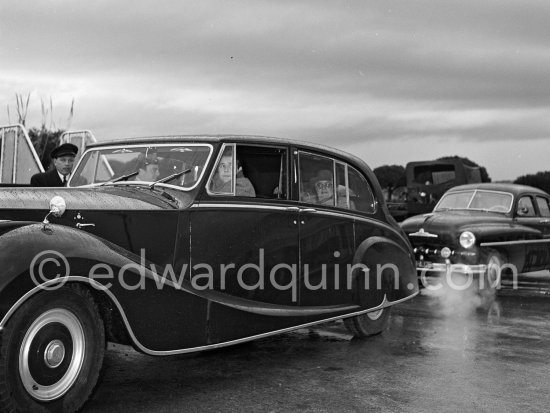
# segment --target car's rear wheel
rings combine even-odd
[[[105,341],[104,327],[97,307],[89,291],[79,286],[67,286],[54,291],[42,292],[28,300],[14,313],[3,331],[0,343],[0,411],[5,412],[72,412],[80,408],[90,395],[97,381],[103,360]]]
[[[380,334],[388,327],[391,307],[387,307],[379,310],[344,319],[344,324],[350,333],[356,337],[365,337]]]

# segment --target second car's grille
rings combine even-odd
[[[444,239],[436,238],[413,237],[409,237],[410,240],[414,248],[415,247],[436,248],[440,249],[446,246],[450,248],[450,241],[446,243]]]

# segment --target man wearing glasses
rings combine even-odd
[[[331,171],[325,169],[318,171],[317,175],[313,179],[313,184],[315,192],[316,198],[316,203],[322,205],[327,205],[334,206],[334,201],[333,178]]]
[[[310,191],[302,192],[300,198],[301,201],[320,205],[335,206],[334,197],[334,184],[333,173],[327,169],[320,169],[317,173],[310,181]],[[340,184],[337,189],[338,193],[338,198],[337,207],[348,208],[348,205],[346,195],[346,187]],[[352,204],[352,208],[354,208],[353,203]]]

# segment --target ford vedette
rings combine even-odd
[[[445,193],[431,213],[414,216],[402,222],[402,227],[409,237],[413,246],[418,270],[421,275],[457,273],[468,276],[472,280],[476,279],[476,284],[487,291],[500,289],[502,277],[516,277],[519,273],[546,269],[550,268],[550,195],[540,189],[523,185],[500,183],[480,183],[456,186]]]

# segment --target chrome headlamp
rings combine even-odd
[[[469,231],[465,231],[461,233],[459,238],[459,242],[462,247],[467,249],[471,247],[475,244],[476,239],[474,234]]]

